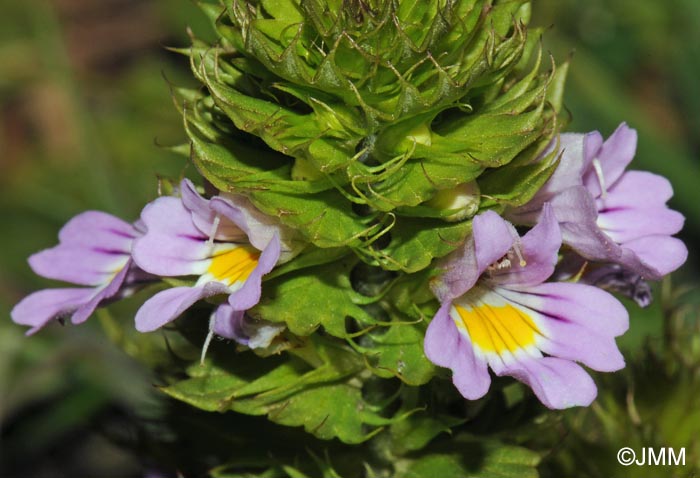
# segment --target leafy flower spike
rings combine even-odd
[[[466,399],[477,399],[485,395],[490,385],[489,367],[498,375],[512,376],[530,386],[544,405],[555,409],[589,405],[595,398],[597,390],[591,378],[577,362],[599,371],[614,371],[624,367],[624,360],[613,339],[628,329],[628,316],[624,307],[609,294],[593,286],[571,283],[544,283],[553,273],[561,243],[561,233],[550,206],[545,204],[540,222],[521,239],[513,226],[494,212],[488,211],[475,217],[473,221],[473,233],[462,248],[446,257],[440,265],[444,272],[430,284],[442,305],[428,327],[424,345],[427,357],[437,365],[452,369],[454,384]]]
[[[215,314],[214,331],[228,337],[227,331],[238,327],[222,321],[241,321],[245,311],[260,300],[262,276],[272,270],[281,256],[280,227],[257,220],[255,214],[234,203],[233,198],[217,196],[209,200],[202,198],[189,180],[183,180],[180,190],[181,197],[161,197],[146,206],[141,216],[147,232],[135,242],[133,250],[134,261],[145,271],[162,277],[199,276],[194,286],[174,287],[158,293],[143,304],[136,315],[136,329],[142,332],[152,331],[173,320],[200,299],[221,294],[227,294],[230,308],[226,314]]]
[[[680,267],[687,259],[687,249],[681,241],[671,236],[681,230],[684,220],[683,215],[665,206],[673,193],[670,183],[661,176],[641,171],[624,171],[636,153],[637,133],[623,122],[605,142],[597,131],[587,134],[565,134],[561,136],[559,147],[562,152],[560,165],[548,182],[528,204],[509,213],[508,217],[516,223],[533,224],[541,213],[544,201],[550,201],[562,229],[563,241],[587,259],[620,264],[628,271],[645,279],[656,280]]]
[[[78,324],[87,320],[97,307],[108,301],[127,294],[142,279],[143,273],[132,265],[130,253],[133,241],[139,234],[134,226],[107,213],[96,211],[86,211],[72,218],[59,232],[59,245],[32,255],[29,259],[30,266],[38,275],[88,287],[47,289],[32,293],[17,304],[10,314],[16,323],[32,327],[26,334],[33,334],[55,318],[70,317],[73,324]]]

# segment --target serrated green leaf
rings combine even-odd
[[[557,66],[547,91],[547,100],[554,108],[556,112],[561,112],[563,104],[564,89],[570,62],[567,61]]]
[[[268,13],[276,18],[284,19],[288,23],[292,23],[301,22],[303,19],[298,3],[288,0],[262,0],[261,2],[263,6]]]
[[[337,247],[339,248],[328,248],[324,249],[308,246],[302,253],[293,260],[275,268],[275,269],[265,276],[264,280],[269,280],[282,275],[309,267],[316,266],[338,261],[351,253],[347,248]]]
[[[265,283],[265,293],[260,303],[248,312],[254,317],[277,322],[284,322],[293,334],[304,336],[313,333],[319,326],[323,326],[326,332],[337,337],[346,337],[345,321],[347,317],[353,317],[364,323],[373,323],[374,319],[352,300],[360,295],[353,291],[350,281],[350,271],[357,259],[346,259],[334,263],[312,267],[290,273]]]
[[[370,437],[369,432],[364,425],[367,414],[372,415],[362,397],[360,389],[346,384],[327,385],[306,389],[283,402],[275,409],[271,411],[269,416],[272,421],[286,426],[303,426],[306,431],[322,439],[338,438],[342,441],[348,443],[360,443]]]
[[[289,179],[290,164],[284,166],[284,158],[273,152],[263,152],[228,139],[227,145],[207,142],[190,129],[192,148],[192,159],[201,173],[220,190],[247,195],[259,210],[273,217],[278,217],[282,223],[300,231],[307,239],[318,247],[329,248],[357,244],[376,227],[366,225],[362,218],[353,213],[350,203],[324,179],[312,181],[293,181]],[[265,169],[271,167],[277,166],[276,169]]]
[[[176,381],[160,389],[172,397],[208,411],[222,411],[230,410],[251,415],[267,415],[271,421],[288,426],[303,426],[305,430],[322,439],[337,438],[346,443],[359,443],[366,440],[383,425],[394,421],[379,415],[362,397],[361,382],[351,378],[364,368],[359,356],[346,348],[316,336],[303,346],[290,350],[294,355],[260,358],[249,353],[233,354],[231,348],[214,347],[205,363],[191,365],[187,370],[188,378]]]
[[[269,359],[265,361],[254,360],[250,353],[239,358],[233,367],[217,367],[210,364],[190,366],[187,371],[190,378],[178,381],[166,387],[160,389],[172,397],[204,410],[211,411],[224,411],[230,406],[230,402],[235,396],[237,390],[249,384],[252,379],[265,380],[266,375],[273,374],[277,376],[280,384],[284,384],[286,379],[296,379],[303,372],[295,367],[304,367],[303,362],[298,361],[286,363],[281,358]],[[265,403],[260,403],[259,407],[245,411],[250,414],[265,414]]]
[[[506,164],[541,135],[543,130],[542,117],[545,105],[543,95],[540,102],[534,109],[517,114],[503,113],[486,113],[454,121],[441,127],[441,133],[447,142],[451,143],[453,150],[469,151],[473,157],[484,165],[495,167]]]
[[[426,326],[423,322],[415,323],[406,322],[393,324],[386,330],[379,329],[377,333],[370,333],[369,337],[372,342],[372,346],[367,348],[368,358],[378,376],[387,378],[398,377],[406,384],[414,386],[421,385],[428,382],[433,376],[435,372],[435,367],[425,356],[423,344]]]
[[[496,169],[483,176],[479,181],[482,195],[489,198],[489,201],[484,201],[481,206],[489,206],[491,202],[514,207],[527,203],[544,184],[554,171],[559,163],[555,151],[546,157],[530,164],[513,164]]]
[[[423,413],[417,413],[397,422],[390,427],[391,445],[394,453],[399,454],[405,454],[409,452],[423,449],[429,442],[442,433],[450,433],[451,428],[463,423],[465,419],[446,415],[430,416]]]
[[[341,194],[333,190],[325,191],[314,194],[293,194],[270,190],[266,191],[252,191],[249,196],[252,202],[262,211],[274,217],[279,217],[282,223],[298,230],[312,243],[321,248],[327,248],[359,245],[362,240],[378,229],[374,226],[367,226],[361,217],[357,216],[352,210],[351,205]]]
[[[262,173],[282,167],[286,164],[290,164],[289,158],[284,157],[271,151],[263,151],[249,146],[230,137],[220,143],[209,142],[202,139],[195,131],[188,129],[188,134],[191,142],[192,158],[196,165],[200,166],[218,177],[224,177],[226,182],[232,184],[244,180],[249,176]]]
[[[388,179],[372,187],[373,202],[378,210],[390,210],[403,206],[416,206],[432,198],[438,190],[451,189],[459,184],[473,180],[483,170],[483,166],[476,164],[469,158],[463,156],[457,161],[452,160],[457,158],[413,158]]]
[[[390,231],[392,240],[386,248],[375,252],[374,256],[379,264],[383,267],[390,270],[401,270],[408,273],[414,273],[427,267],[434,258],[443,257],[460,245],[471,229],[471,222],[447,223],[441,220],[428,218],[416,218],[403,216],[398,218],[396,224]]]
[[[437,476],[447,478],[477,477],[482,478],[535,478],[539,476],[536,467],[539,461],[539,456],[535,453],[524,448],[506,445],[483,439],[477,439],[464,435],[460,435],[438,447],[432,447],[422,454],[418,454],[412,459],[404,459],[397,463],[396,478],[431,478]]]

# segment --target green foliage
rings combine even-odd
[[[343,262],[338,262],[304,269],[281,276],[265,283],[265,295],[260,304],[250,311],[251,316],[276,322],[284,322],[292,333],[303,336],[312,334],[319,326],[323,326],[324,331],[334,336],[342,338],[346,336],[346,318],[352,317],[367,325],[373,324],[376,320],[357,304],[367,300],[352,290],[348,273],[357,260],[350,261],[346,258]]]
[[[213,4],[203,4],[221,38],[213,47],[197,40],[189,53],[194,74],[208,89],[205,95],[182,94],[187,128],[192,144],[193,159],[204,176],[221,189],[247,194],[258,207],[299,231],[316,247],[353,247],[364,259],[387,268],[412,272],[427,267],[432,258],[446,255],[469,231],[463,224],[442,232],[439,225],[415,228],[409,217],[421,215],[421,205],[437,192],[475,179],[488,168],[502,167],[517,158],[520,165],[533,161],[556,131],[556,107],[560,106],[562,75],[540,73],[541,55],[535,35],[528,36],[525,26],[530,6],[522,1],[496,2],[469,0],[454,3],[433,2],[410,6],[392,2],[327,4],[320,2],[235,2],[224,9]],[[531,174],[516,184],[508,183],[509,192],[524,201],[533,194]],[[378,252],[374,242],[385,233],[391,234],[391,245]],[[263,162],[270,157],[276,168]],[[358,204],[369,212],[357,213]],[[415,238],[426,231],[433,236]],[[415,29],[416,21],[426,28]]]
[[[426,357],[423,350],[423,340],[425,333],[425,327],[423,323],[404,323],[396,321],[385,330],[379,329],[378,333],[369,333],[366,347],[364,351],[373,367],[374,373],[382,378],[397,377],[405,383],[412,386],[421,385],[429,381],[435,373],[435,367]]]
[[[190,378],[178,381],[162,390],[169,395],[205,410],[214,411],[231,410],[252,415],[266,415],[273,422],[289,426],[304,426],[305,430],[321,438],[338,438],[345,443],[360,443],[372,435],[372,427],[386,423],[361,396],[361,382],[351,380],[362,370],[362,363],[348,350],[317,338],[312,338],[308,343],[298,346],[283,357],[261,360],[250,354],[239,355],[222,364],[210,361],[190,366],[187,371]]]
[[[536,454],[520,447],[504,446],[495,442],[485,442],[465,435],[451,438],[451,444],[443,443],[431,453],[414,454],[399,458],[391,466],[384,469],[364,462],[364,474],[369,477],[392,476],[399,478],[427,478],[435,476],[455,477],[476,476],[487,478],[536,478],[538,475],[535,467],[540,459]],[[321,460],[310,452],[309,453],[317,465],[307,474],[297,468],[287,465],[278,470],[269,469],[267,474],[258,474],[254,476],[270,476],[307,477],[320,476],[332,478],[343,478],[358,475],[342,474],[344,470],[334,468],[330,459]],[[238,474],[213,474],[217,477],[242,476]]]
[[[178,325],[177,329],[166,333],[167,340],[162,343],[180,366],[164,368],[161,390],[171,397],[221,417],[211,425],[238,443],[251,443],[250,447],[224,446],[228,438],[215,447],[219,466],[209,470],[211,476],[280,476],[430,476],[431,472],[443,472],[450,476],[477,476],[496,477],[535,476],[538,455],[516,446],[505,445],[496,437],[479,437],[463,432],[466,417],[452,414],[453,405],[463,403],[463,398],[442,380],[420,388],[415,386],[427,382],[435,371],[422,352],[423,322],[376,323],[369,333],[356,337],[347,336],[345,343],[332,336],[316,333],[303,338],[288,332],[274,342],[270,349],[253,352],[240,347],[238,351],[229,343],[214,341],[203,363],[199,364],[197,347],[204,341],[200,319],[205,310],[193,309]],[[388,314],[396,314],[391,305],[407,307],[410,302],[414,311],[408,316],[414,319],[422,315],[421,297],[401,298],[403,294],[410,294],[410,287],[394,291],[381,286],[385,291],[371,303],[386,308]],[[273,433],[288,437],[279,442],[265,435],[263,430],[247,421],[258,416],[283,427]],[[371,318],[381,316],[366,305],[359,311]],[[207,418],[201,417],[186,426],[206,426]],[[320,265],[303,268],[289,274],[310,272]],[[310,455],[289,443],[310,447]],[[168,426],[180,426],[177,418],[172,418]],[[227,432],[223,421],[232,421],[232,428]],[[272,456],[262,450],[273,450]],[[317,456],[324,449],[325,457]]]
[[[450,478],[458,478],[477,473],[479,477],[488,478],[537,478],[538,474],[535,467],[539,461],[538,455],[526,449],[511,446],[505,447],[497,443],[490,443],[467,436],[456,436],[442,448],[419,457],[413,461],[397,464],[397,476],[409,478],[427,478],[435,476]]]

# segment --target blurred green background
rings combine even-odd
[[[173,471],[122,444],[138,442],[127,425],[156,414],[158,399],[148,372],[109,342],[97,318],[78,328],[62,328],[56,323],[30,339],[9,318],[10,307],[30,291],[52,284],[33,275],[25,262],[27,255],[55,244],[57,232],[66,220],[85,209],[104,210],[129,220],[136,218],[143,204],[155,197],[158,176],[178,176],[188,167],[186,159],[164,148],[184,141],[181,120],[171,101],[167,84],[192,85],[187,60],[164,47],[188,45],[187,26],[205,38],[211,33],[202,15],[189,0],[0,0],[0,213],[3,223],[0,238],[0,413],[0,476],[56,477],[89,476],[142,476]],[[559,455],[546,448],[551,444],[532,442],[547,454],[542,466],[542,476],[562,476],[568,469],[580,470],[576,459],[607,440],[614,447],[629,445],[624,439],[646,444],[650,435],[662,446],[689,446],[689,456],[700,457],[696,436],[700,436],[697,315],[698,242],[700,232],[700,3],[695,0],[534,0],[533,25],[546,27],[543,45],[560,62],[573,54],[565,101],[572,118],[568,131],[600,130],[607,137],[622,120],[639,130],[639,147],[634,166],[668,176],[676,188],[672,206],[686,214],[687,222],[682,236],[692,253],[688,262],[657,295],[656,304],[643,312],[632,307],[632,329],[621,341],[631,367],[617,378],[595,378],[613,391],[589,411],[568,412],[557,417],[574,435]],[[655,399],[641,401],[634,417],[625,398],[634,384]],[[592,419],[599,427],[596,435],[577,434]],[[594,466],[575,476],[601,476],[607,469]],[[601,453],[601,462],[614,462],[614,456]],[[132,320],[126,313],[117,320]]]

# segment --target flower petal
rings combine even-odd
[[[214,312],[214,333],[222,337],[234,340],[243,345],[247,345],[248,339],[243,330],[243,320],[245,311],[241,310],[236,310],[227,304],[220,304]]]
[[[262,276],[270,272],[276,264],[280,255],[280,242],[278,236],[274,235],[262,252],[258,260],[258,264],[245,281],[241,288],[232,293],[229,297],[228,301],[234,310],[246,310],[257,304],[260,301]]]
[[[563,409],[578,406],[589,406],[597,395],[597,389],[591,377],[582,367],[571,361],[554,357],[544,357],[535,359],[526,358],[503,366],[492,367],[497,375],[501,376],[505,375],[513,377],[530,386],[536,395],[544,405],[551,409]]]
[[[214,332],[218,335],[234,340],[242,345],[246,345],[252,349],[268,347],[277,335],[285,328],[284,324],[278,324],[263,320],[257,320],[245,315],[244,311],[238,311],[226,304],[222,304],[215,312]]]
[[[618,246],[602,232],[597,224],[597,209],[594,200],[586,188],[582,186],[575,186],[561,191],[552,197],[550,202],[555,218],[560,225],[563,242],[573,248],[583,256],[593,260],[610,260],[620,256],[621,252]],[[540,208],[534,216],[535,220],[539,222],[544,208]]]
[[[494,291],[501,288],[492,289],[478,285],[461,297],[455,300],[453,304],[452,316],[459,331],[468,337],[477,354],[485,356],[488,363],[495,361],[508,361],[514,358],[518,353],[522,352],[535,356],[542,356],[537,347],[542,334],[541,327],[535,319],[532,312],[510,302]]]
[[[44,277],[82,285],[102,285],[109,281],[111,277],[125,265],[128,260],[133,240],[137,233],[133,226],[109,214],[97,211],[87,211],[72,218],[59,232],[59,245],[32,255],[28,260],[35,273]]]
[[[602,172],[604,182],[607,190],[618,180],[634,157],[636,151],[637,141],[637,135],[636,131],[628,127],[626,123],[622,123],[608,139],[603,144],[592,159],[598,159]],[[602,192],[600,185],[600,180],[597,176],[595,168],[591,165],[585,173],[583,179],[584,184],[594,197],[599,197]]]
[[[597,211],[593,199],[584,187],[575,187],[563,191],[552,200],[552,207],[556,218],[561,228],[563,242],[571,247],[587,259],[596,260],[616,261],[621,256],[622,252],[618,245],[601,230],[597,223]]]
[[[654,207],[665,204],[673,195],[673,190],[671,184],[665,177],[645,171],[641,171],[631,170],[624,173],[617,182],[608,189],[606,199],[599,198],[598,202],[600,205],[599,209],[613,209],[633,207],[639,207],[643,208]]]
[[[80,324],[87,320],[97,307],[101,305],[105,301],[117,295],[120,291],[130,268],[128,263],[112,279],[107,286],[102,288],[94,295],[90,301],[78,308],[71,318],[72,324]]]
[[[108,282],[115,273],[124,268],[129,259],[128,253],[114,252],[95,249],[87,249],[82,246],[75,246],[61,244],[53,248],[31,255],[28,261],[32,269],[39,275],[47,278],[59,280],[75,284],[90,286],[99,286]]]
[[[465,398],[473,400],[483,397],[488,391],[491,381],[488,371],[486,362],[483,358],[477,357],[468,337],[459,332],[451,315],[452,304],[447,302],[442,305],[429,325],[424,342],[424,351],[429,360],[439,366],[450,368],[453,373],[453,383],[459,391]]]
[[[206,242],[208,237],[195,227],[190,211],[186,209],[179,198],[171,197],[161,197],[146,206],[142,212],[141,218],[148,231],[143,236],[135,240],[132,253],[135,263],[146,272],[162,276],[200,275],[207,270],[210,248]]]
[[[552,275],[558,259],[558,253],[562,240],[560,228],[549,203],[545,203],[539,222],[520,240],[520,245],[525,262],[524,266],[514,261],[510,267],[501,271],[495,271],[491,273],[491,281],[500,284],[535,285],[543,282]]]
[[[431,288],[441,302],[449,301],[462,295],[473,286],[487,267],[505,255],[511,247],[518,236],[513,226],[493,211],[487,211],[474,217],[472,228],[472,235],[466,240],[464,245],[446,257],[439,263],[438,268],[443,270],[443,274],[431,282]]]
[[[683,215],[666,207],[665,203],[672,195],[672,190],[669,182],[663,177],[649,173],[637,171],[630,171],[625,173],[615,185],[609,190],[606,199],[598,198],[599,214],[597,224],[616,242],[621,243],[648,235],[673,235],[682,229],[684,221]]]
[[[571,362],[571,366],[562,364],[568,360],[581,358],[585,361],[604,362],[607,357],[591,357],[600,351],[600,341],[591,341],[597,349],[591,352],[582,348],[573,332],[577,329],[584,332],[589,332],[577,324],[567,327],[556,322],[559,318],[551,318],[541,313],[545,300],[539,295],[531,295],[526,292],[514,291],[499,287],[494,289],[478,286],[456,301],[453,308],[453,318],[457,328],[473,347],[477,357],[483,357],[497,375],[511,375],[531,386],[540,399],[549,407],[560,408],[581,404],[566,394],[562,395],[562,389],[572,385],[550,369],[549,364],[560,364],[575,371],[580,369]],[[563,355],[552,362],[552,357],[544,357],[540,351],[556,352],[557,340],[564,340]],[[604,335],[596,338],[611,344],[613,353],[619,355],[613,339]],[[584,345],[590,345],[589,336],[583,336]],[[581,379],[592,383],[589,377]]]
[[[47,289],[34,292],[19,302],[11,311],[11,317],[14,322],[23,325],[31,326],[26,335],[33,334],[54,319],[68,316],[91,299],[95,294],[95,290],[91,288],[62,288],[60,289]]]
[[[667,274],[676,270],[687,260],[688,254],[687,248],[683,242],[676,238],[663,235],[648,236],[623,243],[623,258],[620,262],[633,271],[638,273],[644,278],[650,280],[657,280]],[[628,252],[633,253],[632,258]]]
[[[678,232],[683,227],[684,219],[682,214],[664,207],[653,209],[626,209],[610,210],[600,213],[597,224],[612,240],[623,245],[628,242],[645,236],[658,235],[669,236]]]
[[[239,195],[223,194],[212,199],[211,206],[213,210],[234,222],[247,234],[249,242],[259,250],[263,250],[275,235],[277,236],[281,247],[279,263],[286,262],[298,254],[306,245],[299,237],[296,231],[279,223],[279,220],[263,213],[256,208],[248,198]]]
[[[506,211],[505,217],[515,224],[526,225],[535,225],[540,217],[544,203],[549,202],[561,192],[570,188],[582,185],[582,175],[586,165],[584,157],[584,145],[590,145],[595,143],[596,139],[602,143],[602,139],[598,133],[581,134],[577,133],[566,133],[559,136],[559,142],[553,141],[548,148],[542,155],[543,157],[551,153],[553,148],[558,146],[560,154],[560,162],[549,179],[528,203],[517,208]]]
[[[214,239],[222,241],[237,242],[248,242],[245,232],[238,225],[238,221],[223,220],[218,223],[214,229],[214,226],[218,213],[212,208],[211,201],[200,196],[192,182],[185,178],[180,185],[180,191],[182,203],[192,214],[192,220],[195,226],[199,229],[201,233],[208,237],[213,234]]]
[[[249,337],[248,346],[252,349],[269,347],[272,342],[285,328],[284,324],[273,323],[268,321],[252,319],[248,320],[248,316],[244,316],[244,330]]]
[[[572,133],[565,133],[560,135],[558,145],[561,156],[560,163],[550,178],[536,195],[542,198],[542,203],[547,201],[555,194],[570,187],[577,186],[582,184],[581,179],[585,166],[584,159],[584,145],[588,141],[591,134]],[[556,146],[555,142],[552,146]]]
[[[136,328],[139,332],[149,332],[157,329],[174,320],[198,300],[218,294],[223,294],[227,292],[226,286],[215,282],[211,282],[201,287],[178,287],[167,289],[156,294],[144,303],[138,311],[135,318]]]
[[[529,317],[536,324],[540,334],[537,341],[537,348],[547,354],[564,359],[580,362],[594,370],[610,372],[624,368],[625,362],[615,342],[617,327],[622,328],[628,321],[626,310],[611,296],[602,290],[583,284],[562,283],[556,284],[557,296],[554,300],[547,295],[543,295],[541,287],[518,291],[511,291],[500,288],[495,290],[517,307],[523,316]],[[566,301],[570,309],[587,307],[590,320],[584,320],[573,311],[568,311],[561,306],[561,301]],[[617,304],[612,307],[608,307],[613,303]],[[616,324],[611,328],[608,324]]]
[[[509,301],[535,310],[549,317],[566,322],[575,323],[596,331],[603,336],[616,337],[625,333],[629,326],[629,319],[627,311],[618,300],[608,293],[596,287],[582,284],[558,283],[545,283],[535,286],[530,286],[521,290],[498,288],[498,294],[502,296]],[[575,289],[571,289],[570,285],[576,285]]]
[[[583,149],[583,155],[584,161],[583,168],[581,172],[582,177],[591,167],[592,160],[595,159],[603,146],[604,140],[600,132],[594,131],[589,133],[585,134]]]
[[[133,225],[107,213],[99,211],[86,211],[76,216],[66,223],[59,233],[59,242],[68,244],[81,245],[88,247],[100,247],[125,253],[129,252],[132,240],[136,237],[137,233]]]

